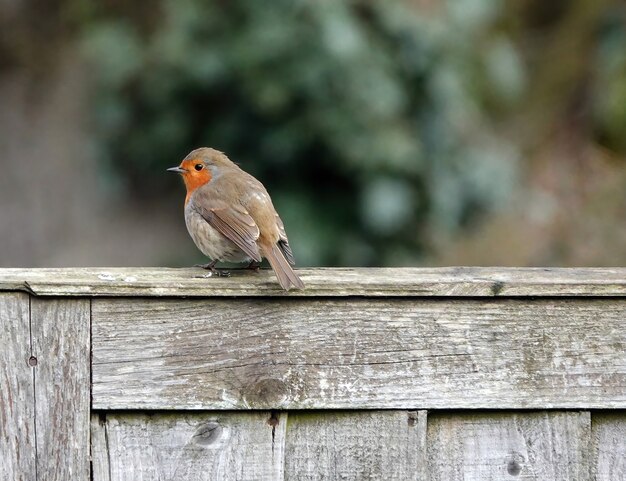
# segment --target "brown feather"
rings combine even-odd
[[[277,244],[275,244],[269,248],[261,248],[263,256],[267,258],[272,268],[273,269],[282,288],[288,291],[292,286],[298,289],[304,289],[304,284],[294,271],[291,266],[287,261]]]
[[[293,253],[289,244],[286,232],[282,220],[276,212],[276,220],[279,231],[279,235],[280,239],[278,242],[279,247],[283,253],[287,261],[293,266],[295,266],[295,259]]]
[[[198,210],[204,219],[213,227],[230,240],[254,260],[260,263],[262,259],[258,249],[257,240],[259,236],[259,229],[255,222],[248,214],[242,213],[226,207],[222,208],[207,208],[200,207]]]

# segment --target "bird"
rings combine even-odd
[[[198,266],[211,271],[208,275],[226,276],[230,273],[214,268],[217,262],[248,263],[248,268],[257,269],[264,257],[268,260],[282,288],[287,291],[291,288],[304,289],[304,284],[294,270],[295,260],[283,223],[276,210],[267,191],[261,182],[231,161],[225,153],[212,148],[204,147],[191,151],[178,166],[166,170],[181,175],[186,188],[184,215],[188,231],[198,249],[212,261],[207,264]]]

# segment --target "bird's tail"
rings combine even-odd
[[[264,249],[264,255],[268,260],[277,277],[278,281],[282,288],[288,291],[292,286],[298,289],[304,289],[304,284],[294,271],[277,244],[273,244],[270,248]]]

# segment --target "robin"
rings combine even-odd
[[[215,268],[216,262],[249,262],[248,268],[257,268],[263,258],[267,258],[282,288],[288,291],[292,286],[301,290],[305,286],[292,267],[295,263],[282,220],[278,215],[264,186],[255,178],[241,169],[222,152],[211,148],[199,148],[188,154],[178,166],[166,170],[182,174],[187,191],[184,210],[187,229],[199,250],[211,259],[210,263],[199,266],[211,271],[211,275],[222,276],[229,274]]]

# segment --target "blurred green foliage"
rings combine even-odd
[[[626,4],[623,3],[608,10],[602,20],[600,27],[600,36],[601,40],[598,45],[598,50],[594,66],[596,86],[594,90],[598,96],[593,114],[594,125],[597,131],[598,138],[610,149],[622,154],[626,154]]]
[[[162,3],[146,29],[127,18],[102,18],[85,33],[85,50],[94,62],[97,82],[96,129],[104,162],[125,189],[148,198],[182,186],[163,172],[197,146],[211,146],[222,150],[265,184],[283,218],[300,265],[408,265],[417,263],[439,236],[454,233],[475,219],[505,204],[516,184],[520,148],[497,133],[497,116],[516,107],[526,88],[525,71],[515,45],[493,27],[502,5],[491,0],[449,1],[442,14],[422,15],[403,2],[324,2],[280,0],[269,2],[184,0]],[[624,99],[623,89],[610,94]]]
[[[512,262],[522,265],[613,265],[623,256],[626,141],[626,2],[619,0],[400,0],[389,2],[370,0],[276,0],[269,2],[206,0],[127,2],[120,0],[52,0],[45,2],[6,2],[0,8],[0,72],[5,158],[15,166],[21,157],[38,158],[21,145],[46,153],[46,168],[56,171],[84,161],[73,173],[89,184],[88,170],[99,168],[96,176],[108,190],[95,192],[92,206],[99,205],[122,225],[130,217],[172,204],[170,212],[160,212],[161,226],[180,221],[172,199],[182,199],[181,182],[164,172],[193,148],[209,145],[224,151],[266,184],[285,222],[299,265],[410,265],[418,263],[475,263]],[[125,239],[146,254],[143,262],[176,265],[199,258],[162,258],[162,250]],[[36,236],[50,253],[57,249],[44,235],[23,234],[28,246]],[[93,152],[82,152],[82,146],[95,140]],[[93,112],[93,123],[87,123],[84,112]]]

